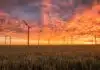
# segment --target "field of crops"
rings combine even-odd
[[[23,46],[1,46],[0,49],[0,70],[100,70],[100,45],[68,45],[66,46],[29,46],[31,47]]]

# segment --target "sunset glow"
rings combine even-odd
[[[91,8],[82,9],[84,10],[81,12],[79,11],[74,14],[70,19],[71,20],[62,20],[64,19],[58,16],[59,15],[53,16],[54,15],[50,12],[54,12],[52,10],[52,4],[51,0],[43,0],[42,5],[46,7],[42,7],[42,11],[41,22],[43,23],[39,24],[38,23],[38,22],[33,21],[29,21],[25,20],[30,27],[29,41],[30,45],[60,45],[77,44],[100,44],[100,5],[95,2],[93,3]],[[7,45],[12,44],[10,45],[27,45],[28,38],[28,32],[26,24],[23,21],[23,19],[11,17],[9,13],[8,15],[7,13],[1,11],[0,14],[0,31],[0,44]],[[70,6],[71,5],[73,4],[73,1],[71,0]],[[11,39],[10,41],[9,37],[11,37]],[[7,35],[7,39],[6,37]],[[6,44],[5,42],[6,40]],[[11,43],[9,42],[11,41]]]

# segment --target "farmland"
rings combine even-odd
[[[24,46],[3,46],[3,44],[0,48],[0,70],[48,70],[46,69],[51,70],[99,70],[100,68],[100,54],[99,56],[100,50],[100,45],[64,45],[60,46],[62,45],[54,46],[55,45],[49,46],[51,45],[47,46],[45,45],[39,46],[28,46],[30,47]]]
[[[20,46],[16,45],[12,46],[6,46],[2,45],[0,48],[0,55],[8,55],[6,56],[10,55],[14,56],[15,55],[22,55],[26,53],[32,55],[47,55],[51,56],[49,55],[53,56],[54,54],[54,56],[59,55],[61,55],[64,56],[62,55],[67,56],[86,56],[91,54],[92,55],[98,55],[100,52],[100,45],[48,45],[34,46],[28,46],[30,47],[22,45]]]

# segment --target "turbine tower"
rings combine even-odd
[[[49,15],[48,14],[50,13],[51,9],[51,0],[43,0],[42,5],[42,25],[48,25],[49,23]]]

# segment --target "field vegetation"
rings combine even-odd
[[[100,49],[99,45],[92,46],[90,45],[86,45],[88,46],[84,45],[85,46],[80,45],[81,46],[66,46],[50,47],[40,46],[42,47],[31,47],[33,46],[28,47],[24,47],[20,46],[21,47],[13,46],[1,46],[0,49],[0,70],[100,70],[100,57],[99,52],[100,54]]]

